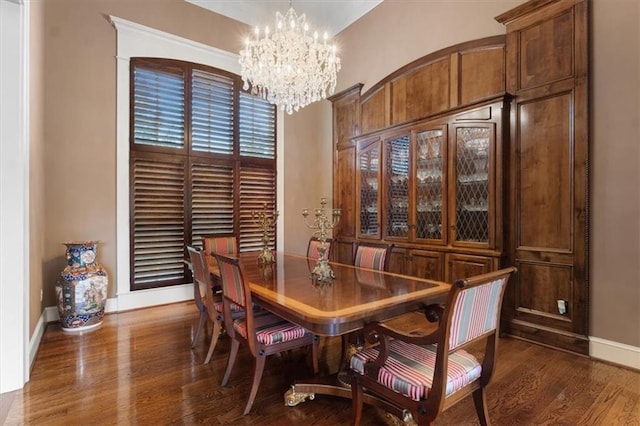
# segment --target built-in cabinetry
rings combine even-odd
[[[334,164],[334,204],[344,212],[334,235],[333,261],[352,263],[352,242],[359,240],[381,240],[394,243],[389,269],[394,272],[450,281],[513,264],[519,269],[506,290],[501,330],[518,337],[580,353],[588,353],[588,25],[587,0],[532,0],[495,18],[506,25],[507,34],[463,43],[435,52],[403,67],[362,93],[360,84],[332,97],[335,151]]]
[[[510,334],[583,354],[589,354],[588,323],[588,24],[587,1],[564,0],[552,1],[537,0],[525,4],[496,18],[507,26],[507,51],[506,76],[507,90],[515,96],[511,122],[512,148],[509,152],[512,184],[509,190],[510,208],[508,262],[520,270],[506,292],[503,313],[503,330]]]
[[[355,140],[356,152],[356,236],[359,240],[375,239],[394,243],[395,249],[391,256],[390,271],[450,281],[475,273],[491,271],[498,265],[502,250],[501,216],[503,180],[501,163],[503,146],[502,121],[508,118],[508,105],[501,100],[465,108],[461,111],[360,137]]]
[[[447,48],[420,59],[389,76],[362,95],[360,84],[333,96],[335,156],[334,161],[334,204],[343,211],[340,224],[334,233],[335,248],[331,251],[335,261],[352,263],[352,242],[358,240],[386,241],[395,244],[390,261],[390,271],[443,280],[452,280],[498,268],[502,254],[503,141],[507,136],[502,127],[507,118],[509,103],[505,102],[504,71],[504,36],[495,36]]]

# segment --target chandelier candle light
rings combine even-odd
[[[267,203],[265,203],[262,212],[252,211],[252,220],[261,227],[263,234],[262,240],[263,244],[262,250],[258,257],[258,264],[270,264],[275,262],[274,256],[269,246],[270,239],[269,236],[269,231],[275,224],[279,215],[279,211],[274,211],[271,215],[267,208]]]
[[[245,48],[241,50],[239,60],[244,89],[261,96],[269,102],[278,106],[289,114],[311,103],[325,98],[334,92],[336,85],[336,76],[341,67],[340,59],[336,54],[336,46],[328,43],[327,33],[319,42],[318,32],[310,33],[305,14],[297,15],[290,3],[290,8],[284,16],[276,11],[276,27],[272,33],[268,25],[262,32],[259,28],[255,28],[255,38],[247,38]]]
[[[325,212],[326,198],[322,197],[320,202],[321,208],[315,208],[315,219],[312,225],[307,222],[309,214],[309,210],[305,207],[302,212],[306,226],[314,231],[314,235],[317,234],[320,244],[318,248],[319,257],[316,265],[312,272],[312,276],[319,281],[332,280],[335,276],[333,271],[328,263],[328,259],[326,255],[327,246],[326,241],[327,235],[327,231],[333,229],[339,221],[341,213],[340,209],[333,209],[332,214],[332,219],[328,218]]]

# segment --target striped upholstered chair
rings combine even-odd
[[[226,369],[222,381],[222,387],[227,384],[237,355],[240,344],[246,345],[255,359],[255,368],[249,398],[244,410],[244,416],[250,412],[261,380],[267,356],[297,348],[308,346],[312,346],[312,360],[314,373],[318,373],[318,339],[305,328],[289,322],[274,314],[265,310],[255,311],[246,308],[252,305],[252,297],[249,285],[244,279],[242,270],[239,263],[239,259],[216,254],[222,283],[223,301],[225,322],[233,326],[227,326],[227,332],[232,339],[232,343]],[[233,319],[231,310],[232,304],[236,304],[245,310],[245,317]]]
[[[204,253],[192,247],[187,246],[192,267],[194,282],[194,298],[200,311],[199,323],[193,338],[191,347],[193,348],[200,332],[204,328],[204,323],[207,318],[212,325],[212,333],[208,351],[204,363],[208,364],[224,327],[223,308],[222,295],[219,293],[214,293],[213,287]],[[232,303],[231,308],[232,317],[235,319],[244,316],[244,311],[238,306]]]
[[[361,242],[357,244],[354,257],[354,266],[358,267],[383,271],[388,271],[389,262],[391,250],[393,249],[393,244],[375,243],[369,243]]]
[[[422,335],[400,332],[380,323],[372,323],[365,326],[364,335],[369,345],[352,356],[350,363],[352,374],[353,424],[359,425],[363,402],[363,387],[369,393],[383,399],[410,414],[418,425],[427,425],[432,423],[438,414],[468,395],[473,394],[476,411],[481,424],[489,424],[484,389],[490,380],[495,366],[501,305],[506,285],[515,268],[512,267],[458,281],[451,286],[445,307],[440,312],[438,329],[430,334]],[[484,341],[484,356],[481,363],[463,348],[480,340]]]
[[[238,245],[236,237],[232,235],[212,235],[203,237],[205,254],[209,256],[213,256],[214,254],[231,255],[238,255]]]
[[[307,257],[315,260],[319,259],[320,255],[318,249],[321,244],[320,240],[316,237],[311,237],[308,244]],[[325,258],[330,259],[331,248],[333,239],[329,238],[326,241],[326,247]]]

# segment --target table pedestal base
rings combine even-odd
[[[351,399],[351,389],[341,384],[344,379],[340,380],[337,373],[331,376],[308,380],[303,383],[295,383],[284,395],[284,402],[286,406],[296,406],[308,400],[314,400],[317,394],[329,395]],[[411,425],[415,425],[411,414],[386,401],[367,393],[366,390],[363,394],[363,403],[375,406],[385,411],[389,414],[397,418],[398,424]]]

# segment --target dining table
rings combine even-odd
[[[374,270],[333,262],[329,263],[334,273],[334,279],[318,280],[311,273],[317,261],[313,258],[276,251],[274,255],[275,263],[263,264],[258,262],[259,252],[243,252],[238,255],[244,279],[249,281],[253,302],[289,321],[304,327],[318,336],[348,336],[359,332],[367,322],[384,321],[403,314],[444,303],[450,287],[447,283],[399,274]],[[316,377],[295,383],[285,394],[285,405],[294,406],[308,399],[314,399],[316,394],[323,394],[351,398],[351,392],[348,382],[341,378],[343,371],[327,377]],[[398,416],[403,414],[386,402],[365,394],[364,402],[378,406]],[[206,256],[212,280],[219,280],[219,271],[214,257]]]

